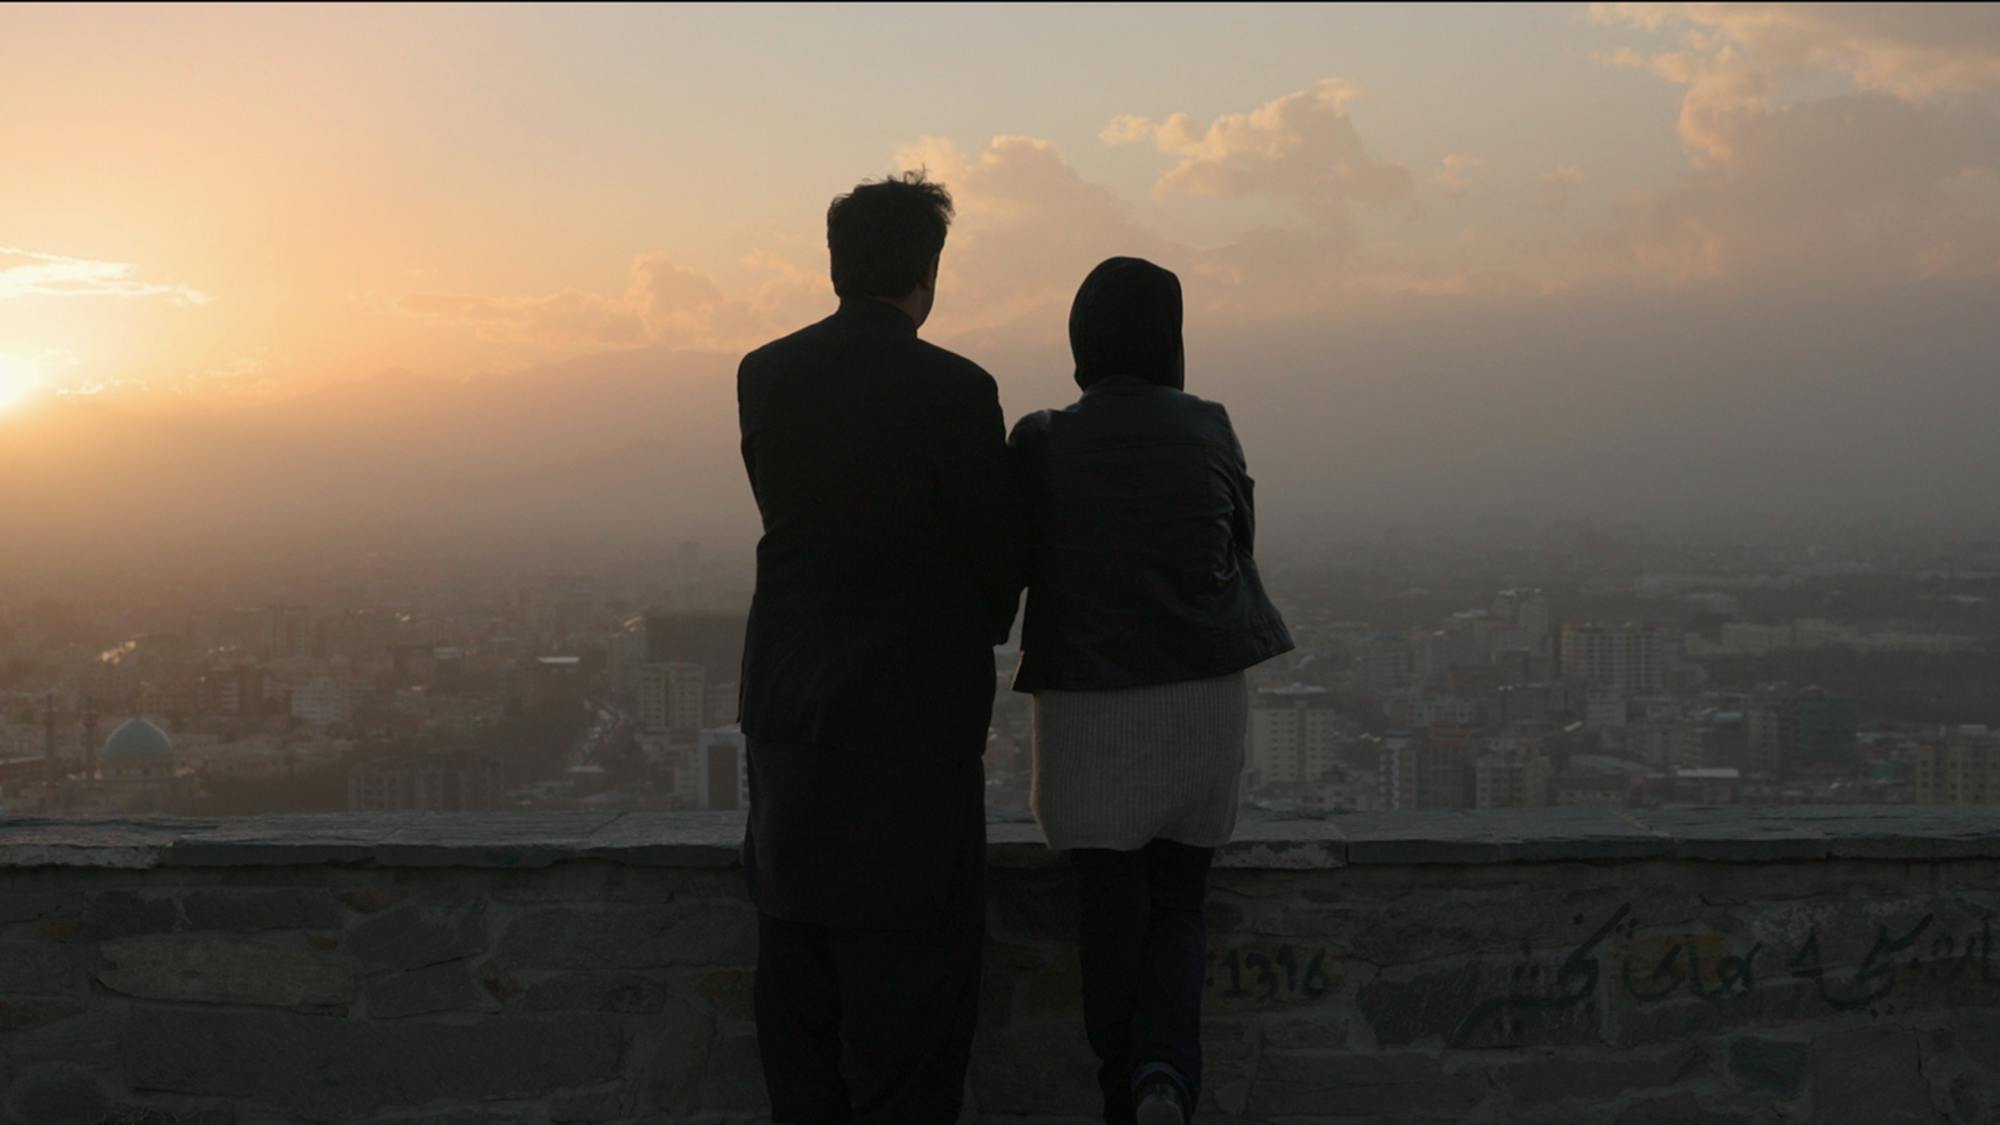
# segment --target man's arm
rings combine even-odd
[[[750,358],[746,357],[739,365],[737,377],[737,394],[739,421],[740,449],[753,496],[757,501],[761,510],[761,498],[757,491],[757,474],[751,432],[751,424],[746,399],[746,382],[749,377]]]
[[[1004,643],[1010,632],[1025,582],[1027,533],[1024,506],[1006,443],[1006,427],[992,377],[980,371],[969,389],[955,393],[941,413],[937,460],[937,483],[946,516],[967,555],[986,597],[994,644]]]

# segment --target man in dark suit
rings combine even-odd
[[[748,354],[737,375],[742,451],[763,523],[742,677],[741,723],[748,739],[750,814],[744,852],[751,894],[761,916],[755,1008],[767,1085],[776,1122],[926,1125],[957,1120],[975,1019],[984,917],[983,755],[996,683],[992,647],[1007,637],[1023,582],[1023,516],[1005,447],[1005,428],[994,379],[972,362],[916,338],[932,306],[952,202],[943,187],[910,173],[840,195],[828,210],[828,243],[839,308],[832,316]]]

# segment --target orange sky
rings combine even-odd
[[[0,8],[0,409],[57,392],[143,390],[263,398],[390,370],[463,377],[644,344],[734,350],[818,316],[829,303],[819,225],[827,198],[857,178],[920,162],[948,183],[961,200],[934,334],[947,341],[1057,340],[1068,292],[1090,263],[1111,253],[1147,253],[1185,273],[1194,330],[1311,323],[1406,310],[1444,294],[1556,296],[1604,287],[1740,286],[1746,301],[1779,300],[1802,283],[1891,284],[2000,271],[2000,7],[1630,5],[1440,9],[1182,8],[283,8],[147,6]]]

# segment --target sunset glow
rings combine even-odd
[[[40,389],[40,379],[34,367],[27,363],[0,355],[0,416],[5,414],[26,403]]]

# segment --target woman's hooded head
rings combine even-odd
[[[1146,260],[1116,256],[1101,263],[1085,278],[1074,299],[1068,323],[1077,384],[1086,390],[1104,378],[1124,376],[1179,390],[1184,382],[1181,287],[1175,274]]]

